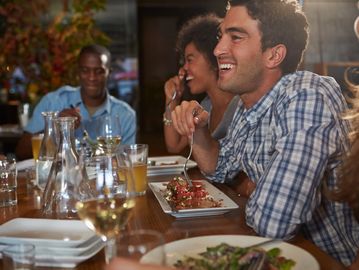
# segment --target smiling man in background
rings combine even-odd
[[[19,142],[16,149],[16,155],[18,159],[32,158],[31,145],[31,138],[33,134],[43,132],[44,128],[44,120],[41,113],[45,111],[55,111],[59,112],[59,116],[72,116],[77,117],[75,134],[76,138],[81,139],[83,135],[83,131],[86,130],[92,139],[96,139],[100,131],[99,125],[105,116],[111,116],[112,119],[120,119],[121,131],[114,131],[122,135],[122,143],[127,144],[134,143],[136,138],[136,113],[128,104],[109,95],[107,88],[107,81],[110,73],[111,55],[107,48],[96,44],[86,46],[81,49],[78,60],[78,70],[80,85],[79,87],[64,86],[53,92],[49,93],[43,97],[34,110],[31,120],[24,129],[24,133]]]

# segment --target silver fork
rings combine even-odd
[[[255,259],[254,262],[252,262],[247,270],[261,270],[264,266],[266,259],[266,254],[265,252],[261,252]],[[279,239],[270,239],[259,243],[248,246],[245,248],[250,248],[250,249],[262,246],[273,243],[274,242],[281,241],[279,242],[283,241]]]
[[[166,104],[166,110],[169,111],[170,111],[170,106],[169,108],[170,105],[175,99],[177,95],[177,91],[175,90],[172,96],[170,101]]]
[[[190,150],[189,155],[188,155],[184,164],[184,175],[188,184],[189,187],[192,187],[193,186],[192,181],[188,175],[187,170],[187,164],[191,156],[193,147],[194,137],[194,133],[192,133],[190,144]]]
[[[266,253],[264,252],[260,252],[258,256],[253,260],[255,261],[251,263],[247,270],[261,270],[264,266],[264,265],[266,258]]]

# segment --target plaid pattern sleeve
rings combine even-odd
[[[319,76],[309,72],[298,72],[283,77],[270,92],[251,108],[246,110],[239,106],[227,136],[222,141],[216,173],[211,179],[223,182],[233,177],[241,170],[245,171],[251,180],[256,183],[256,189],[248,200],[246,208],[246,221],[259,235],[276,238],[290,238],[300,231],[321,248],[348,266],[353,259],[359,246],[359,226],[347,205],[330,201],[322,193],[323,183],[330,188],[336,187],[341,157],[348,146],[347,134],[348,124],[341,120],[341,114],[347,107],[338,85],[333,79]]]

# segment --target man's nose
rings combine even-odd
[[[97,74],[96,75],[96,71],[94,70],[90,70],[88,76],[89,74],[88,78],[89,76],[89,79],[95,79]]]
[[[213,52],[216,57],[217,57],[225,52],[226,52],[227,48],[227,46],[224,38],[223,37],[219,39],[217,45],[215,47]]]

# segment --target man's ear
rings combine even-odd
[[[286,56],[286,52],[287,52],[286,46],[282,44],[279,44],[275,46],[267,49],[265,53],[266,53],[266,63],[268,68],[277,68],[282,62]]]

